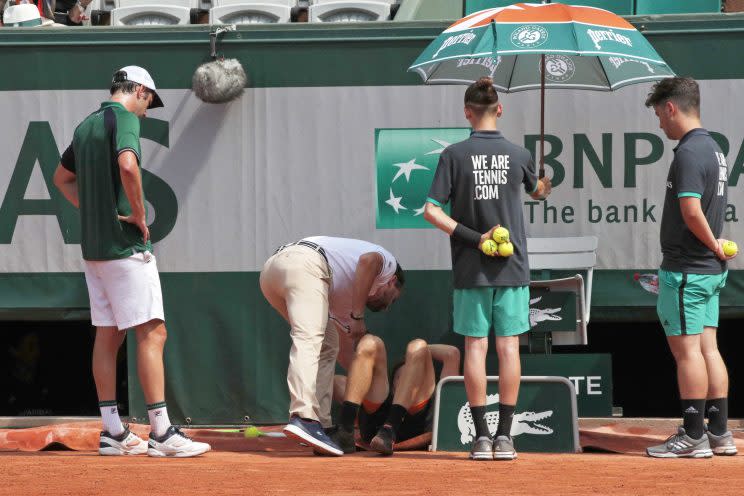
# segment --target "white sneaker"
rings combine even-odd
[[[151,431],[148,445],[147,454],[154,457],[192,457],[200,455],[210,450],[210,444],[193,441],[176,427],[171,425],[162,437],[155,437]]]
[[[148,446],[147,442],[131,432],[126,424],[125,429],[123,433],[117,436],[112,435],[106,431],[102,431],[100,435],[99,448],[99,454],[106,456],[135,455],[145,454],[148,450]]]

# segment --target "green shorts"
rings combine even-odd
[[[657,313],[667,336],[690,335],[699,334],[703,332],[704,327],[718,327],[719,309],[719,297],[720,291],[725,285],[727,277],[727,271],[720,274],[707,275],[699,274],[689,274],[659,270],[658,275],[658,283],[659,291],[657,305]]]
[[[460,289],[455,289],[453,297],[454,309],[453,313],[454,323],[454,331],[459,334],[472,337],[487,337],[492,326],[496,336],[514,336],[529,331],[529,285],[519,287],[491,287]]]

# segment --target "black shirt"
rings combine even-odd
[[[702,210],[715,237],[719,238],[722,231],[727,200],[727,190],[728,174],[725,156],[718,145],[705,129],[699,128],[688,132],[674,149],[675,156],[669,169],[660,235],[663,258],[661,269],[670,271],[697,274],[719,274],[726,270],[727,264],[721,260],[692,233],[685,223],[681,213],[680,198],[693,196],[700,198]]]
[[[490,257],[452,237],[451,242],[454,287],[458,289],[497,286],[523,286],[529,284],[529,271],[521,192],[523,184],[525,192],[532,193],[538,188],[534,162],[526,149],[505,139],[500,131],[474,131],[467,140],[449,146],[441,153],[439,162],[427,200],[441,206],[451,201],[451,216],[455,221],[483,234],[498,223],[510,230],[510,239],[514,246],[514,254],[510,257]]]
[[[71,26],[77,26],[81,25],[72,22],[67,14],[75,5],[77,2],[77,0],[56,0],[55,7],[55,16],[54,18],[55,22]]]

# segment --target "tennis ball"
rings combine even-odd
[[[244,437],[247,438],[255,438],[260,436],[261,432],[257,427],[253,426],[249,426],[245,428],[244,433]]]
[[[510,241],[509,232],[506,228],[502,227],[498,227],[493,231],[492,236],[494,241],[499,244],[508,242]]]
[[[505,257],[511,256],[514,252],[514,247],[512,243],[510,242],[506,242],[498,245],[498,251],[500,256]]]
[[[722,249],[723,247],[723,251],[726,256],[731,256],[736,255],[738,251],[738,247],[736,242],[728,240],[723,243]]]
[[[493,256],[498,250],[498,246],[496,242],[492,240],[488,240],[484,241],[481,247],[482,252],[487,255],[489,256]]]

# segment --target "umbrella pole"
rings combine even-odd
[[[544,131],[545,109],[545,54],[541,54],[541,106],[540,129],[540,152],[539,173],[539,177],[541,178],[545,177],[544,164]]]

